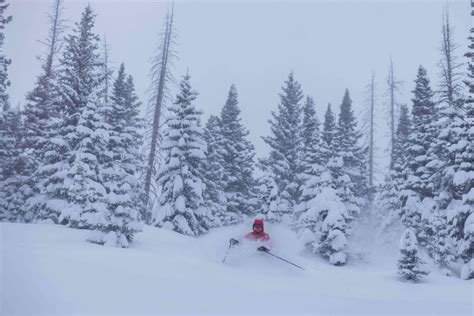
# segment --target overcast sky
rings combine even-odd
[[[441,19],[445,1],[349,1],[176,1],[175,14],[178,33],[178,60],[175,64],[174,74],[179,79],[189,66],[193,86],[200,93],[196,104],[208,115],[218,113],[225,101],[229,87],[233,82],[237,86],[243,119],[251,133],[251,141],[255,144],[259,157],[269,151],[259,136],[269,134],[268,119],[272,110],[276,108],[280,89],[289,72],[293,70],[305,93],[314,97],[321,120],[328,102],[338,108],[345,88],[350,90],[356,112],[360,111],[364,103],[364,90],[374,69],[378,86],[378,105],[381,110],[385,103],[386,79],[390,54],[394,60],[396,76],[404,82],[400,101],[409,100],[418,64],[424,64],[434,85],[438,82],[436,64],[439,58]],[[96,34],[106,35],[114,68],[124,61],[128,72],[134,76],[138,93],[143,102],[149,99],[145,93],[150,84],[149,74],[150,64],[168,4],[160,1],[120,0],[65,0],[65,17],[71,26],[80,18],[81,11],[90,2],[97,15]],[[8,72],[11,80],[10,92],[12,104],[24,103],[24,96],[32,88],[40,66],[36,58],[44,47],[38,42],[47,36],[46,18],[51,2],[46,0],[12,0],[8,12],[14,20],[7,26],[5,48],[7,56],[13,60]],[[459,57],[466,51],[468,31],[471,24],[469,0],[449,1],[451,21],[455,29],[455,38],[460,47],[458,51]],[[387,124],[380,121],[379,138],[387,133]]]

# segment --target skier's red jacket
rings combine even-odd
[[[262,241],[269,242],[271,241],[270,236],[266,233],[264,231],[264,223],[262,219],[255,219],[253,225],[261,225],[262,229],[260,232],[253,231],[248,233],[243,237],[246,239],[256,241]]]

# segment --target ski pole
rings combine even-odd
[[[300,266],[293,263],[285,259],[271,253],[266,251],[263,252],[266,253],[281,260],[286,262],[303,270],[306,270]]]

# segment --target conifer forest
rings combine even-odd
[[[279,2],[269,1],[221,3],[198,1],[0,0],[0,315],[354,315],[473,315],[474,265],[474,0],[429,1]],[[396,19],[400,25],[379,24],[378,19]],[[298,46],[310,37],[315,50]],[[382,45],[387,54],[369,53]],[[312,23],[327,24],[325,28],[311,29]],[[350,28],[371,30],[355,35]],[[275,55],[259,50],[267,46]],[[422,14],[415,23],[414,14]]]

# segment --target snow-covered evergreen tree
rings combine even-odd
[[[349,91],[346,89],[340,108],[335,138],[335,147],[336,153],[335,157],[329,161],[328,165],[337,184],[338,193],[348,209],[347,225],[358,216],[366,198],[368,193],[368,179],[366,169],[366,153],[363,149],[360,143],[361,134],[357,129],[357,122],[352,110],[352,101],[349,95]]]
[[[21,117],[20,108],[10,108],[9,96],[7,90],[10,84],[8,77],[8,67],[11,62],[4,54],[5,26],[12,20],[11,16],[7,16],[5,12],[9,5],[5,0],[1,0],[0,3],[0,221],[28,221],[31,219],[24,206],[24,202],[31,193],[28,170],[31,170],[32,162],[25,153],[23,144],[24,134],[23,123]]]
[[[252,203],[255,187],[255,181],[253,178],[253,161],[255,153],[254,147],[247,138],[249,133],[247,129],[242,125],[240,115],[240,110],[238,106],[237,91],[235,85],[232,85],[229,92],[226,103],[222,109],[220,117],[220,121],[223,146],[224,172],[223,176],[224,190],[226,198],[226,218],[230,221],[224,220],[223,224],[227,225],[236,223],[241,220],[241,214],[250,215],[255,207]]]
[[[24,147],[23,140],[24,136],[23,123],[21,119],[21,114],[19,108],[12,108],[4,112],[0,128],[0,137],[5,143],[2,165],[0,167],[0,221],[27,222],[31,220],[31,215],[25,206],[26,199],[32,194],[31,189],[30,173],[27,172],[32,170],[33,162],[24,151]]]
[[[11,16],[6,15],[6,10],[9,5],[5,0],[0,0],[0,168],[4,170],[4,164],[8,156],[11,156],[11,147],[13,144],[10,138],[12,137],[7,128],[7,121],[11,122],[11,119],[7,119],[7,115],[10,115],[10,105],[9,96],[7,90],[10,85],[10,82],[8,78],[8,67],[12,61],[6,57],[4,53],[4,45],[5,37],[4,30],[7,24],[12,20]]]
[[[204,178],[201,172],[200,165],[205,158],[206,145],[204,137],[204,132],[200,125],[201,112],[196,109],[193,103],[197,95],[196,91],[192,90],[190,82],[190,76],[186,75],[180,83],[180,91],[174,102],[169,108],[169,116],[166,121],[166,127],[162,146],[164,162],[158,173],[158,183],[161,189],[159,202],[155,210],[155,217],[154,222],[157,226],[167,228],[186,235],[195,236],[205,233],[211,225],[210,212],[206,207],[203,197],[204,186]]]
[[[316,237],[319,237],[319,242],[314,244],[314,248],[324,255],[328,257],[331,263],[335,265],[342,265],[346,263],[347,257],[346,249],[347,243],[347,236],[349,232],[348,224],[350,221],[350,211],[340,197],[335,189],[331,188],[328,184],[331,183],[331,177],[329,173],[326,173],[321,176],[321,185],[320,193],[311,201],[312,207],[305,215],[317,220],[313,221],[318,225],[321,225],[319,231],[316,229]]]
[[[346,89],[340,108],[340,110],[336,132],[336,148],[338,155],[343,158],[343,172],[349,176],[351,184],[349,189],[354,193],[356,197],[365,197],[367,194],[367,180],[365,156],[365,152],[360,143],[361,134],[357,128],[357,121],[352,110],[352,101],[349,94],[349,91]]]
[[[323,125],[322,136],[322,148],[324,149],[323,156],[323,163],[326,164],[330,161],[329,160],[335,156],[336,149],[336,120],[331,108],[331,104],[329,103],[325,113],[325,117]]]
[[[27,94],[27,102],[23,113],[24,117],[25,131],[25,146],[33,150],[32,157],[38,163],[43,160],[43,150],[51,132],[51,121],[58,120],[60,111],[59,101],[59,92],[57,88],[58,71],[55,65],[61,42],[61,36],[64,28],[61,17],[62,11],[62,0],[55,0],[53,4],[52,11],[49,17],[50,23],[49,33],[45,42],[47,51],[46,55],[43,59],[42,70],[40,74],[37,78],[35,86],[32,91]]]
[[[426,199],[433,205],[425,205],[424,213],[422,219],[422,227],[423,231],[422,234],[427,241],[426,247],[428,254],[432,257],[434,262],[441,268],[446,275],[450,275],[452,273],[448,270],[449,264],[453,262],[454,258],[452,254],[452,248],[449,239],[449,233],[447,223],[447,217],[444,211],[440,211],[431,199]]]
[[[438,166],[435,152],[429,152],[430,147],[434,140],[438,134],[438,130],[435,123],[437,115],[433,99],[433,95],[425,67],[419,66],[417,76],[413,93],[412,120],[412,131],[409,137],[409,144],[407,150],[408,156],[402,172],[403,176],[406,180],[402,189],[401,198],[403,202],[402,215],[402,221],[405,226],[412,229],[419,236],[421,226],[422,200],[427,197],[432,198],[434,194],[433,178],[434,170]],[[421,238],[420,242],[424,244],[425,240]]]
[[[279,205],[278,187],[271,173],[265,170],[262,175],[257,179],[257,183],[258,187],[257,190],[257,194],[258,208],[260,212],[258,213],[259,217],[266,218],[268,213],[273,213],[278,212],[277,208],[280,204]]]
[[[323,165],[323,153],[322,142],[320,132],[320,123],[317,117],[314,100],[308,96],[303,107],[303,115],[301,129],[301,147],[299,161],[301,165],[299,169],[300,173],[300,181],[304,182],[306,180],[314,174],[315,165]]]
[[[303,115],[301,128],[302,150],[302,155],[303,159],[310,155],[316,148],[319,144],[320,134],[320,123],[317,117],[315,105],[313,98],[308,96],[303,107]]]
[[[59,133],[59,122],[62,117],[61,95],[58,86],[58,71],[56,63],[60,51],[64,27],[62,17],[62,0],[55,0],[52,5],[52,11],[49,16],[49,31],[48,36],[45,42],[46,49],[46,53],[43,59],[42,70],[36,81],[35,87],[26,95],[27,102],[23,111],[25,132],[23,143],[25,148],[25,152],[30,162],[30,170],[25,170],[25,174],[29,177],[31,195],[23,206],[34,216],[40,207],[44,205],[47,201],[46,193],[42,187],[42,183],[48,178],[50,173],[43,167],[51,162],[50,158],[56,154],[56,150],[59,146],[55,142]]]
[[[424,266],[425,262],[420,258],[419,253],[417,239],[414,232],[410,229],[406,229],[402,236],[400,240],[399,246],[400,254],[398,261],[398,274],[404,279],[416,282],[420,280],[425,276],[429,274],[429,272]]]
[[[474,147],[473,143],[474,135],[474,92],[472,82],[474,75],[474,28],[470,28],[470,38],[469,52],[465,55],[468,59],[468,74],[466,83],[469,90],[466,101],[461,109],[457,108],[442,112],[441,123],[444,123],[438,143],[438,148],[444,149],[443,154],[445,162],[440,193],[441,207],[447,208],[448,226],[450,236],[454,239],[456,248],[456,256],[462,260],[463,264],[460,278],[469,279],[474,279],[474,188]],[[474,15],[474,5],[470,14]]]
[[[337,132],[334,116],[329,105],[326,112],[322,136],[320,135],[319,126],[314,108],[314,104],[311,99],[307,99],[303,111],[302,138],[302,171],[301,178],[303,182],[300,202],[295,209],[296,220],[295,226],[303,243],[313,251],[329,258],[330,262],[335,265],[344,265],[347,259],[346,248],[351,216],[339,190],[337,178],[340,174],[343,161],[341,157],[335,157],[337,140],[336,138]]]
[[[400,211],[401,203],[400,203],[398,187],[395,180],[391,174],[388,174],[378,189],[375,199],[374,204],[376,207],[374,209],[374,218],[379,223],[378,232],[377,232],[382,242],[389,242],[394,239],[394,237],[399,235],[400,223]]]
[[[133,235],[141,229],[138,219],[144,216],[145,201],[144,192],[138,179],[139,174],[143,169],[143,159],[141,153],[143,122],[139,115],[139,108],[141,104],[136,96],[132,77],[125,74],[125,67],[122,63],[113,85],[113,90],[110,102],[110,111],[107,116],[109,139],[106,152],[111,155],[104,157],[103,182],[107,192],[106,196],[108,215],[110,221],[109,228],[115,233],[111,236],[116,238],[115,243],[120,246],[127,246],[127,241],[132,240]]]
[[[106,151],[106,145],[108,134],[100,108],[99,96],[101,83],[101,63],[99,59],[98,46],[99,38],[93,31],[95,16],[89,4],[84,10],[80,20],[66,40],[64,51],[61,61],[61,69],[59,79],[59,87],[61,96],[62,116],[57,128],[59,132],[48,137],[48,152],[43,165],[38,170],[40,180],[38,191],[46,195],[44,199],[38,197],[35,209],[35,215],[38,220],[49,220],[78,227],[95,229],[102,225],[101,220],[92,219],[98,213],[105,213],[104,206],[105,189],[101,183],[101,168]],[[90,214],[81,219],[81,213]]]
[[[468,51],[464,55],[468,60],[468,66],[467,77],[464,81],[468,89],[468,95],[465,101],[466,103],[471,105],[471,109],[473,108],[474,98],[474,27],[470,27],[470,34],[468,38],[470,42],[468,47]],[[474,5],[471,1],[471,16],[474,16]]]
[[[206,189],[204,192],[204,198],[206,205],[212,213],[213,226],[219,226],[223,223],[237,222],[237,220],[235,213],[227,213],[226,204],[226,198],[224,188],[224,150],[222,133],[221,128],[220,118],[216,116],[210,116],[206,124],[204,132],[204,137],[207,143],[206,160],[202,162],[203,173]]]
[[[95,243],[121,247],[127,247],[135,232],[140,230],[137,224],[138,212],[130,207],[130,197],[125,194],[132,189],[123,168],[115,159],[129,158],[121,149],[131,143],[120,143],[120,136],[130,138],[126,135],[120,135],[121,124],[129,124],[130,122],[121,123],[119,118],[114,124],[114,129],[105,121],[102,92],[103,67],[98,50],[99,37],[93,33],[95,15],[90,6],[87,6],[73,33],[67,39],[62,63],[64,68],[60,78],[63,100],[66,106],[65,117],[62,129],[70,151],[66,155],[68,168],[58,171],[64,178],[58,190],[66,196],[67,207],[60,213],[59,222],[66,223],[71,226],[91,230],[89,241]],[[137,111],[137,106],[134,102],[121,105],[131,112]],[[132,118],[130,112],[124,114],[117,104],[117,117],[127,115]]]
[[[104,181],[104,171],[105,165],[112,153],[108,151],[107,146],[110,135],[108,127],[104,122],[104,117],[98,108],[100,105],[99,100],[95,100],[89,96],[89,100],[81,110],[77,124],[73,133],[69,134],[70,138],[71,150],[69,158],[68,156],[69,167],[65,172],[64,186],[67,196],[68,207],[61,213],[60,222],[67,221],[69,226],[74,227],[101,231],[103,227],[107,226],[108,217],[107,200],[107,190]],[[98,243],[106,242],[103,240],[94,240],[91,240]]]
[[[323,162],[323,147],[319,128],[320,124],[316,115],[315,105],[312,97],[307,97],[306,101],[303,107],[303,116],[301,133],[302,143],[302,147],[299,160],[301,164],[299,177],[302,184],[301,189],[301,196],[298,204],[295,208],[294,214],[296,227],[302,228],[307,225],[298,220],[302,215],[307,212],[309,208],[308,201],[314,199],[319,192],[319,179],[324,171],[326,171]],[[304,221],[308,220],[306,215]]]
[[[395,233],[394,228],[398,229],[401,213],[402,204],[400,198],[400,191],[406,179],[403,176],[402,169],[406,162],[408,157],[407,150],[409,143],[409,137],[411,129],[411,124],[407,105],[401,105],[399,118],[392,146],[391,159],[391,169],[386,176],[377,196],[376,201],[379,211],[376,215],[380,223],[380,227],[379,234],[386,235],[388,239]]]
[[[293,73],[290,73],[284,87],[282,87],[283,92],[280,95],[280,102],[278,106],[278,112],[272,112],[272,119],[270,120],[272,136],[264,137],[264,141],[269,145],[271,149],[269,157],[261,161],[261,164],[274,175],[274,179],[278,186],[279,204],[275,211],[267,213],[267,219],[271,221],[291,220],[293,209],[299,199],[300,191],[300,184],[297,177],[301,164],[297,161],[300,156],[299,152],[301,148],[300,130],[301,122],[301,108],[300,101],[304,97],[299,82],[294,79]]]
[[[411,123],[408,106],[404,104],[400,106],[400,113],[393,145],[392,156],[393,163],[392,164],[392,170],[395,178],[399,178],[402,174],[402,167],[406,164],[408,157],[408,152],[409,141],[411,130]]]
[[[0,110],[5,113],[9,107],[9,96],[7,92],[7,89],[10,84],[8,77],[8,67],[12,61],[6,57],[4,53],[4,47],[5,35],[4,30],[6,25],[13,20],[11,16],[6,15],[6,12],[5,12],[9,5],[5,0],[0,0]],[[3,146],[0,146],[0,150],[2,150]]]
[[[471,188],[469,192],[463,196],[462,204],[459,208],[451,210],[448,214],[451,232],[451,236],[456,240],[457,244],[456,253],[457,257],[461,259],[463,263],[461,274],[462,279],[474,279],[474,188]]]

